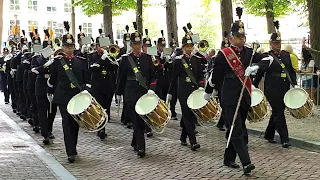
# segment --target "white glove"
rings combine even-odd
[[[90,66],[91,67],[100,67],[100,65],[96,63],[95,63]]]
[[[172,95],[171,94],[167,94],[166,98],[166,102],[168,102],[169,103],[172,99]]]
[[[120,95],[116,95],[117,102],[120,104],[122,101],[122,96]]]
[[[105,49],[103,52],[103,55],[101,57],[102,60],[104,60],[108,57],[108,53]]]
[[[50,59],[43,65],[46,67],[50,66],[54,61],[54,59]]]
[[[53,58],[56,59],[60,59],[64,57],[61,55],[57,55]]]
[[[146,93],[150,94],[154,94],[156,93],[152,90],[148,90],[148,92]]]
[[[90,93],[86,90],[85,90],[80,93],[84,93],[88,94]]]
[[[245,76],[250,76],[252,74],[256,74],[258,69],[259,69],[259,66],[255,65],[256,66],[251,66],[247,67],[247,69],[245,71]]]
[[[36,70],[36,68],[32,68],[31,71],[32,72],[36,74],[39,74],[39,71]]]
[[[319,77],[320,75],[320,71],[319,69],[316,73]]]
[[[26,60],[22,61],[23,64],[30,64],[30,61]]]
[[[257,88],[253,85],[252,84],[252,88],[251,86],[252,90]]]
[[[214,96],[214,97],[218,95],[218,91],[214,89],[213,88],[212,96]]]
[[[81,49],[81,53],[84,54],[86,52],[87,52],[88,49],[86,45],[83,45]]]
[[[204,88],[203,87],[199,87],[198,90],[204,90]]]
[[[211,94],[205,93],[204,94],[204,99],[208,101],[211,99]]]
[[[91,88],[91,84],[86,84],[86,87]]]
[[[49,94],[48,92],[47,97],[48,101],[51,102],[52,102],[53,98],[53,94]]]
[[[10,73],[12,77],[13,77],[15,73],[17,70],[15,69],[11,69]]]
[[[294,88],[300,88],[300,86],[299,85],[295,85]]]

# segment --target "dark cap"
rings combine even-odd
[[[166,46],[166,41],[164,36],[164,32],[162,29],[161,32],[162,37],[158,38],[157,43],[158,45],[162,46]]]
[[[134,27],[135,31],[135,32],[131,34],[130,39],[130,41],[131,43],[142,42],[141,35],[137,30],[137,26],[136,22],[133,22]]]
[[[145,29],[145,33],[146,37],[142,39],[144,40],[142,41],[143,43],[143,45],[150,46],[152,46],[151,41],[151,40],[148,36],[148,29]]]
[[[189,34],[188,34],[184,36],[182,40],[182,47],[184,47],[186,45],[190,44],[194,45],[192,38]]]
[[[127,24],[125,28],[126,30],[126,32],[123,36],[123,41],[130,41],[130,38],[129,27]]]
[[[80,24],[79,27],[80,32],[77,36],[78,40],[81,40],[82,37],[85,37],[85,35],[82,31],[82,27]]]
[[[245,31],[244,24],[241,20],[241,18],[243,10],[241,7],[237,7],[236,9],[236,13],[239,18],[240,19],[236,21],[232,24],[231,29],[232,36],[233,35],[245,35]]]
[[[281,42],[281,33],[279,31],[279,21],[274,21],[274,25],[276,30],[276,32],[272,33],[270,39],[270,41],[275,42]]]
[[[67,32],[64,36],[63,34],[62,43],[62,45],[74,45],[75,43],[75,42],[74,38],[72,34],[69,34],[69,30],[70,28],[69,23],[68,21],[64,21],[63,23],[65,28]]]

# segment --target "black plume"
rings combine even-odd
[[[192,28],[192,27],[191,23],[187,23],[187,26],[190,31]]]
[[[46,29],[45,28],[44,32],[46,36],[50,39],[50,35],[48,30]]]
[[[137,23],[135,22],[133,22],[134,29],[137,31]]]
[[[174,35],[175,34],[171,33],[171,38],[174,39]]]
[[[82,30],[82,26],[80,24],[79,27],[80,33]]]
[[[148,29],[145,29],[145,33],[147,37],[148,35]]]
[[[128,34],[129,28],[129,26],[127,24],[125,28]]]
[[[228,33],[227,31],[224,31],[224,37],[227,38],[229,34]]]
[[[154,41],[154,44],[157,45],[157,41]]]
[[[4,42],[4,46],[6,47],[6,42]]]
[[[29,35],[31,39],[32,39],[34,35],[33,32],[30,32]]]
[[[162,29],[161,32],[162,37],[164,37],[164,31]]]
[[[70,26],[69,27],[69,22],[68,21],[64,21],[63,24],[64,24],[64,28],[65,28],[67,32],[69,32]]]
[[[35,33],[36,36],[38,33],[38,29],[34,29]]]
[[[188,31],[186,27],[184,25],[183,29],[186,34],[188,34]]]
[[[22,33],[24,37],[25,35],[25,30],[22,30]]]
[[[111,40],[111,34],[108,34],[109,39]]]
[[[277,31],[278,29],[279,31],[279,21],[277,20],[278,21],[274,21],[274,25]]]
[[[98,30],[100,35],[102,34],[102,29],[100,29]]]
[[[118,45],[118,41],[115,41],[116,45]]]
[[[94,44],[94,40],[92,36],[91,39]]]
[[[239,7],[236,8],[236,13],[239,18],[240,21],[243,11],[243,8]]]
[[[30,48],[32,43],[33,42],[28,42],[28,47]]]

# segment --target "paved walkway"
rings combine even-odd
[[[261,138],[254,136],[250,136],[249,149],[252,161],[257,167],[254,171],[251,177],[242,176],[242,169],[236,170],[227,168],[222,165],[224,148],[226,141],[224,137],[224,132],[219,131],[213,127],[208,128],[202,127],[198,127],[199,133],[197,137],[201,147],[197,152],[191,151],[190,148],[181,146],[179,143],[180,130],[178,121],[171,121],[164,133],[147,139],[147,156],[142,159],[138,158],[136,154],[130,146],[132,130],[126,128],[120,124],[115,107],[112,110],[112,123],[107,124],[106,131],[109,135],[105,141],[100,141],[95,133],[86,133],[82,131],[79,133],[78,152],[79,154],[74,164],[68,164],[64,148],[60,114],[56,118],[53,132],[56,137],[54,144],[44,147],[47,152],[53,155],[54,158],[78,179],[88,179],[92,180],[97,179],[171,179],[320,179],[320,154],[296,148],[283,149],[279,144],[269,144]],[[22,156],[20,160],[12,162],[10,167],[6,159],[0,161],[7,166],[6,168],[22,166],[30,169],[24,169],[22,174],[25,179],[35,178],[40,179],[35,172],[45,173],[45,179],[54,178],[52,171],[33,154],[31,149],[27,147],[22,150],[28,153],[28,157]],[[0,108],[36,141],[42,147],[42,137],[38,134],[34,134],[31,127],[24,121],[20,120],[12,111],[10,105],[2,105]],[[1,136],[14,137],[14,132],[4,127],[1,132]],[[0,171],[2,175],[12,171],[2,169],[1,167]],[[13,151],[12,145],[8,143],[7,147]],[[8,156],[9,152],[1,155]],[[16,168],[14,172],[18,172],[19,168]],[[1,147],[1,152],[6,147]],[[33,177],[27,178],[27,174]],[[25,162],[26,166],[20,165]],[[18,148],[20,152],[22,148]]]

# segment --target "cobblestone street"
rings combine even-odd
[[[287,149],[283,149],[280,144],[269,144],[262,138],[255,136],[250,136],[249,149],[252,161],[257,166],[250,177],[242,176],[242,169],[235,170],[222,166],[224,148],[226,143],[224,132],[219,131],[214,127],[207,128],[203,127],[197,127],[199,133],[197,137],[201,147],[198,151],[194,152],[187,147],[181,146],[179,140],[180,134],[179,121],[171,121],[168,125],[164,133],[160,135],[156,134],[151,138],[146,138],[147,152],[146,158],[139,159],[130,144],[131,142],[132,130],[126,128],[120,124],[120,117],[117,116],[115,106],[113,107],[111,123],[107,124],[106,131],[109,134],[105,141],[100,141],[99,137],[94,133],[86,133],[81,130],[79,134],[78,149],[78,155],[75,164],[68,164],[64,148],[60,114],[56,117],[53,133],[56,137],[53,144],[49,146],[43,146],[41,134],[34,134],[29,124],[25,121],[20,120],[17,115],[12,112],[10,105],[1,104],[0,109],[13,120],[41,146],[49,153],[74,176],[78,179],[154,179],[152,180],[161,179],[320,179],[320,154],[293,147]],[[60,178],[53,173],[48,165],[39,160],[27,143],[25,143],[15,135],[14,131],[8,127],[1,117],[0,119],[1,127],[0,137],[2,137],[0,149],[1,154],[0,165],[1,179],[12,179],[21,177],[20,179],[49,179]]]

